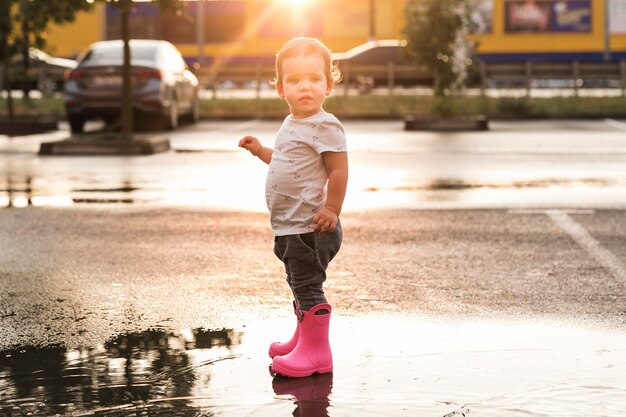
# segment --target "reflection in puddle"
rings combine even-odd
[[[79,204],[83,203],[96,204],[131,204],[137,202],[132,199],[117,199],[95,198],[72,198],[72,202]]]
[[[52,415],[113,416],[117,417],[170,415],[185,416],[298,416],[302,417],[381,416],[397,417],[419,415],[460,417],[464,414],[499,417],[562,415],[577,417],[620,415],[626,407],[626,334],[622,328],[590,323],[583,325],[556,321],[513,319],[502,321],[442,320],[390,314],[355,317],[336,316],[331,328],[335,373],[299,379],[271,377],[268,368],[267,346],[274,337],[292,328],[292,317],[248,321],[244,332],[227,329],[214,331],[186,330],[178,332],[155,330],[121,336],[93,348],[69,349],[61,347],[25,347],[0,352],[0,417]]]
[[[622,133],[601,123],[572,126],[559,123],[501,124],[492,132],[452,134],[407,133],[394,121],[350,122],[350,185],[344,207],[348,210],[391,208],[470,208],[569,207],[580,208],[623,207],[626,203]],[[64,132],[14,141],[0,138],[0,207],[57,206],[84,206],[104,203],[185,207],[200,207],[265,212],[264,183],[268,169],[235,146],[243,134],[254,133],[270,142],[278,126],[276,121],[263,122],[258,120],[240,122],[212,120],[171,134],[172,151],[146,157],[85,156],[44,158],[36,156],[41,141],[63,139]],[[381,149],[381,137],[385,138],[385,146]]]
[[[72,414],[78,411],[91,411],[95,416],[114,410],[126,410],[130,413],[117,415],[133,415],[141,409],[171,409],[175,406],[176,410],[193,409],[194,416],[198,408],[189,406],[187,398],[193,395],[192,389],[198,378],[206,372],[206,368],[218,361],[232,359],[236,356],[229,351],[231,347],[240,343],[241,333],[225,329],[215,331],[196,330],[179,334],[157,330],[121,336],[95,348],[71,350],[60,347],[28,347],[0,352],[0,416]],[[199,361],[193,360],[198,354],[204,358]],[[165,405],[164,399],[177,399]],[[156,402],[164,404],[157,407]]]
[[[32,178],[28,177],[21,181],[15,181],[13,178],[9,177],[5,189],[0,189],[0,195],[6,194],[6,204],[0,206],[9,207],[20,207],[25,205],[28,206],[32,205],[33,188],[32,185]],[[19,200],[24,200],[23,202]]]
[[[123,186],[125,187],[111,188],[97,188],[73,189],[72,192],[92,192],[96,193],[103,192],[101,193],[120,192],[130,192],[137,191],[140,189],[139,188],[131,186]]]
[[[528,188],[563,187],[589,186],[590,187],[605,187],[626,186],[626,182],[622,181],[599,179],[551,179],[530,181],[503,183],[492,183],[470,182],[452,179],[437,179],[439,180],[426,181],[419,185],[407,186],[381,187],[367,187],[364,191],[374,192],[386,190],[399,191],[422,191],[426,190],[430,191],[443,190],[466,190],[478,188],[503,189]]]
[[[626,184],[623,180],[585,178],[579,179],[554,179],[519,181],[496,183],[455,179],[436,179],[417,182],[396,182],[397,185],[359,183],[356,178],[353,190],[347,197],[345,206],[349,211],[376,208],[420,208],[439,204],[466,207],[507,207],[544,205],[550,207],[557,205],[580,206],[585,200],[594,201],[597,206],[619,202]],[[52,190],[47,183],[40,184],[31,177],[8,177],[7,187],[0,189],[0,207],[15,208],[34,206],[45,207],[83,205],[157,205],[190,207],[207,206],[223,209],[266,211],[261,194],[263,188],[261,183],[253,185],[245,181],[235,187],[229,182],[217,183],[215,178],[205,181],[201,178],[186,178],[179,185],[164,178],[144,179],[135,183],[125,179],[120,183],[110,179],[81,179],[65,178],[66,188]],[[241,193],[231,193],[232,189],[240,189]],[[582,200],[581,193],[589,197]]]
[[[294,416],[305,417],[329,417],[328,408],[330,404],[329,396],[331,395],[333,380],[333,373],[314,375],[307,378],[288,378],[277,375],[272,382],[272,387],[276,395],[285,397],[294,401],[296,408],[293,413]]]

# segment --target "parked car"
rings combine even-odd
[[[171,130],[178,127],[180,116],[186,116],[193,122],[199,119],[198,79],[188,69],[180,53],[174,45],[169,42],[160,40],[130,40],[131,58],[133,108],[135,118],[154,118]],[[119,118],[122,82],[123,42],[119,40],[95,42],[79,55],[77,67],[66,75],[65,94],[65,105],[68,119],[72,132],[79,133],[83,131],[85,120],[102,119],[109,125]]]
[[[388,86],[389,78],[388,63],[394,63],[394,85],[410,86],[421,84],[429,84],[432,79],[427,73],[410,60],[404,49],[408,43],[404,40],[391,39],[387,40],[374,40],[366,42],[345,52],[334,52],[331,57],[347,79],[348,84],[356,86],[365,91],[375,86]]]
[[[39,49],[31,47],[29,50],[29,71],[24,75],[24,68],[23,57],[20,53],[12,57],[10,67],[10,89],[23,89],[25,79],[29,90],[39,90],[45,95],[49,95],[54,92],[63,90],[65,72],[76,68],[77,64],[76,60],[52,56],[45,52]]]
[[[334,52],[332,55],[332,60],[339,64],[344,63],[348,63],[356,65],[370,65],[385,64],[389,62],[393,62],[397,64],[402,64],[408,62],[407,58],[402,49],[408,44],[405,40],[390,39],[388,40],[376,40],[368,41],[349,50],[344,52]]]

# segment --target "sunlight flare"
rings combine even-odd
[[[285,3],[293,7],[302,7],[306,5],[306,2],[307,4],[309,0],[281,0]]]

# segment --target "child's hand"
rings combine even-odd
[[[259,141],[256,137],[250,136],[246,136],[240,140],[239,143],[239,147],[241,147],[249,151],[252,155],[257,156],[262,147],[261,143]]]
[[[323,208],[315,215],[313,220],[316,226],[315,228],[315,232],[326,233],[330,233],[334,231],[336,227],[338,220],[338,216],[334,212],[327,208]]]

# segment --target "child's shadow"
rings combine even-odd
[[[272,385],[275,394],[280,395],[292,395],[295,399],[294,403],[296,406],[292,416],[303,417],[328,417],[328,408],[330,404],[329,397],[332,390],[333,376],[332,372],[325,374],[318,374],[303,378],[289,378],[278,375],[273,378]]]

